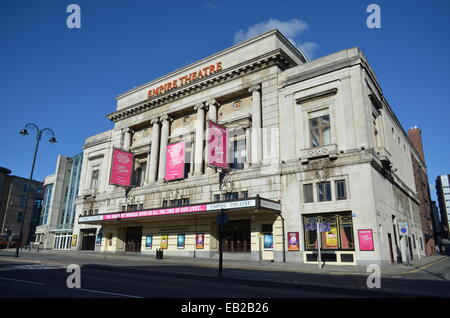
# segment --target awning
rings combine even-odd
[[[112,213],[89,216],[79,216],[78,222],[81,224],[103,224],[116,221],[135,220],[148,220],[165,216],[207,215],[210,214],[210,215],[215,214],[222,209],[229,211],[237,210],[241,211],[248,210],[253,210],[257,212],[270,212],[280,214],[281,212],[281,206],[280,202],[267,199],[258,196],[252,198],[236,200],[212,202],[189,205],[167,208],[169,207],[145,210]]]

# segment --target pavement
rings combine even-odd
[[[64,251],[42,250],[40,252],[23,250],[18,258],[14,257],[14,250],[9,250],[0,250],[0,261],[6,261],[11,264],[22,263],[26,266],[66,266],[70,264],[76,264],[84,268],[124,273],[158,274],[183,279],[194,279],[201,281],[231,282],[249,285],[275,285],[290,288],[294,287],[314,289],[321,288],[339,294],[339,291],[357,291],[359,295],[374,296],[378,293],[384,297],[403,295],[407,297],[450,297],[450,256],[431,256],[411,261],[410,266],[399,264],[380,266],[381,282],[381,288],[368,289],[367,280],[372,272],[368,272],[366,266],[348,266],[326,265],[320,270],[317,265],[292,263],[282,263],[224,260],[223,276],[218,278],[218,260],[178,257],[166,257],[161,260],[156,260],[154,256],[142,254],[122,254],[102,253],[90,251]]]

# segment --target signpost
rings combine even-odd
[[[222,276],[223,260],[223,227],[227,222],[228,224],[228,216],[224,211],[226,210],[222,209],[221,208],[221,212],[217,215],[216,220],[216,222],[219,226],[219,276]]]
[[[321,244],[322,246],[321,237],[321,233],[324,232],[330,232],[331,230],[331,224],[328,222],[319,222],[318,218],[313,218],[309,220],[311,222],[306,223],[306,230],[309,231],[316,231],[317,235],[317,240],[318,246],[317,251],[318,249],[318,264],[320,270],[322,268],[321,251]]]

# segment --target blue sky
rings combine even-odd
[[[33,122],[42,128],[49,127],[54,130],[59,143],[51,144],[42,139],[34,178],[40,180],[54,172],[57,154],[72,156],[82,151],[82,145],[87,137],[112,128],[112,123],[104,116],[115,109],[115,97],[120,93],[233,45],[239,39],[273,25],[282,26],[290,39],[307,50],[314,59],[356,45],[361,48],[374,69],[386,97],[405,129],[415,126],[421,127],[433,198],[435,177],[439,174],[450,173],[448,161],[450,150],[444,139],[450,113],[447,95],[449,90],[450,12],[450,0],[413,1],[366,1],[362,0],[274,1],[194,0],[190,1],[88,0],[44,0],[38,1],[2,0],[0,4],[0,90],[1,94],[0,165],[11,169],[15,175],[28,177],[34,148],[34,134],[23,138],[18,133],[26,123]],[[367,5],[375,3],[381,7],[381,29],[370,29],[366,27]],[[81,29],[68,29],[66,8],[71,2],[81,6]]]

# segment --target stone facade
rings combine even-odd
[[[84,147],[79,196],[76,201],[78,222],[74,229],[76,249],[95,249],[105,252],[137,251],[150,254],[163,246],[166,254],[193,257],[218,257],[218,228],[216,216],[222,206],[228,206],[229,223],[225,227],[226,258],[317,263],[317,244],[322,244],[323,259],[330,264],[362,264],[394,262],[424,256],[419,208],[410,153],[416,151],[383,95],[375,76],[363,54],[355,47],[309,62],[279,31],[273,30],[117,96],[117,110],[107,116],[115,124],[113,129],[87,139]],[[232,170],[220,184],[221,176],[217,170],[206,165],[203,154],[208,148],[205,129],[209,119],[231,130],[228,139]],[[126,188],[110,184],[112,153],[116,147],[134,154],[133,186]],[[186,147],[185,178],[173,181],[165,181],[166,145],[184,140]],[[310,228],[313,219],[319,221],[327,227],[317,241],[317,233]],[[170,215],[179,207],[187,209],[201,209],[205,212]],[[408,222],[409,236],[399,236],[399,222]],[[204,235],[204,245],[197,246],[199,234]],[[164,215],[148,216],[159,208]],[[297,235],[299,240],[298,244],[289,241]],[[208,76],[201,72],[209,69]]]

